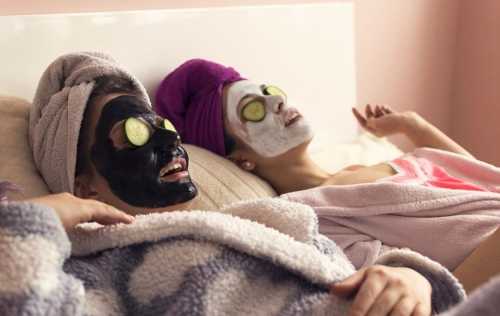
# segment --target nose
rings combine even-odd
[[[285,111],[286,106],[284,98],[282,96],[276,95],[277,96],[273,96],[269,97],[273,99],[271,101],[272,103],[272,109],[275,114],[280,114],[284,109]]]
[[[162,126],[164,119],[161,117],[157,115],[154,118],[154,123],[155,127],[160,128],[162,128]]]
[[[156,147],[160,147],[177,148],[180,144],[180,138],[178,134],[176,132],[161,128],[159,128],[155,126],[155,130],[153,135],[152,140],[155,146]]]

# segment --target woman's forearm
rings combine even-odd
[[[497,229],[495,233],[491,235],[488,239],[482,242],[453,272],[453,273],[461,282],[468,293],[487,281],[495,275],[500,274],[500,229]]]
[[[417,147],[427,147],[440,149],[468,156],[474,158],[472,154],[433,125],[416,113],[410,112],[408,115],[408,123],[406,127],[405,134],[413,143]]]

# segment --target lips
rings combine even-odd
[[[175,182],[180,180],[190,175],[187,170],[187,164],[185,159],[180,157],[176,157],[171,161],[160,170],[159,177],[162,182]]]
[[[302,116],[298,110],[294,108],[290,108],[283,114],[285,114],[284,117],[285,124],[283,125],[286,127],[288,127],[298,121]]]

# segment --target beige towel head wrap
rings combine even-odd
[[[116,76],[130,80],[137,90],[137,95],[145,100],[150,107],[150,101],[144,88],[139,81],[121,67],[109,56],[103,53],[84,52],[63,55],[50,64],[40,79],[30,114],[29,137],[35,163],[52,193],[67,192],[74,193],[74,186],[78,140],[80,128],[87,102],[94,88],[96,78],[104,76]]]

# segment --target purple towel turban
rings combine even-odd
[[[222,100],[223,87],[227,84],[243,79],[237,71],[232,68],[202,59],[192,59],[179,66],[162,81],[156,93],[155,111],[160,115],[170,120],[176,128],[183,142],[200,146],[220,155],[225,156],[223,115]]]

